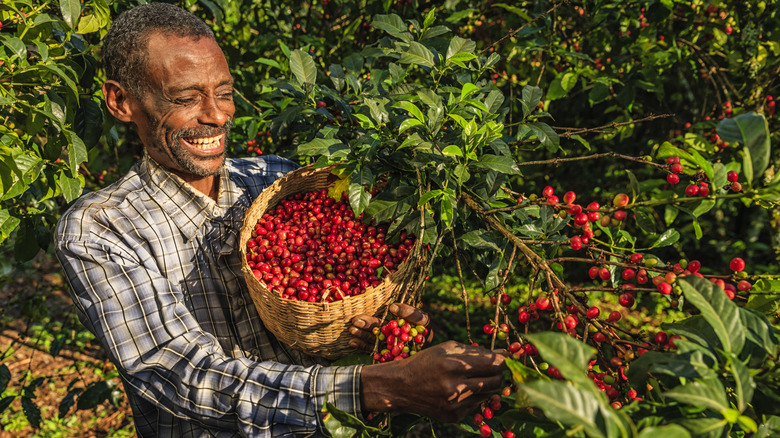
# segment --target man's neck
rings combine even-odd
[[[177,175],[192,186],[196,190],[216,201],[218,200],[219,186],[219,177],[217,176],[200,177],[194,178],[191,176],[182,175],[177,173]]]

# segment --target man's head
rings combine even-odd
[[[107,35],[105,63],[108,77],[103,89],[109,111],[120,120],[134,123],[150,157],[160,164],[189,181],[216,175],[224,162],[226,141],[235,108],[232,101],[233,82],[225,57],[207,26],[200,19],[172,5],[157,3],[137,7],[119,16]],[[113,61],[119,64],[109,66]]]
[[[148,59],[147,45],[151,34],[158,33],[181,37],[189,37],[196,40],[202,38],[215,39],[213,32],[200,18],[174,5],[165,3],[152,3],[133,8],[120,14],[112,24],[103,41],[102,56],[107,78],[117,82],[139,99],[148,87],[144,82],[146,77],[146,63]]]

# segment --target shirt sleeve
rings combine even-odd
[[[246,436],[310,435],[323,433],[321,410],[326,400],[347,412],[360,417],[360,366],[334,367],[287,365],[269,361],[256,362],[246,358],[233,358],[225,354],[214,336],[202,330],[186,305],[182,292],[159,273],[151,257],[125,241],[126,236],[89,232],[90,222],[82,217],[64,216],[58,230],[56,251],[71,286],[74,302],[82,320],[101,342],[118,368],[130,392],[151,402],[179,418],[199,424],[211,430],[232,430]]]

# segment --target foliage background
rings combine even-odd
[[[390,75],[388,64],[364,55],[388,37],[385,28],[377,28],[376,15],[393,13],[422,25],[429,12],[455,35],[474,41],[473,52],[488,58],[494,53],[500,56],[487,74],[486,85],[502,92],[506,104],[505,131],[522,172],[513,185],[525,194],[539,193],[547,185],[604,200],[630,189],[629,167],[651,200],[669,196],[659,170],[612,157],[561,164],[532,162],[602,153],[655,156],[664,142],[699,151],[713,162],[742,163],[743,148],[733,142],[724,146],[715,129],[720,118],[754,111],[767,117],[772,145],[778,142],[778,121],[773,108],[780,74],[780,20],[775,2],[707,1],[526,1],[502,3],[485,0],[431,2],[409,1],[191,1],[177,2],[212,23],[236,79],[237,119],[230,148],[233,156],[256,154],[256,149],[295,158],[307,135],[317,135],[321,123],[338,116],[304,109],[312,96],[290,96],[278,81],[295,79],[288,60],[293,53],[308,53],[320,73],[316,83],[327,83],[331,64],[340,64],[361,83],[377,87]],[[34,354],[25,367],[16,365],[25,343],[41,357],[86,352],[92,341],[67,310],[67,298],[50,252],[51,230],[61,212],[82,192],[99,189],[118,179],[140,155],[140,145],[131,129],[113,123],[101,102],[100,40],[114,15],[141,2],[100,0],[81,2],[75,0],[43,1],[9,0],[0,5],[0,150],[0,252],[4,335],[0,373],[0,421],[11,434],[61,435],[75,416],[97,411],[108,418],[122,403],[115,376],[99,352],[64,369],[36,370]],[[680,240],[656,252],[662,259],[697,258],[713,273],[723,269],[736,254],[747,260],[753,273],[775,273],[780,249],[780,213],[769,193],[764,200],[721,202],[699,219],[675,215]],[[441,265],[425,300],[433,311],[453,310],[456,316],[465,317],[463,306],[451,298],[458,295],[454,266]],[[542,114],[524,111],[522,97],[526,85],[544,89]],[[476,329],[467,334],[458,318],[446,318],[453,323],[441,338],[478,336]],[[755,175],[756,186],[769,186],[778,160],[774,151],[765,175]],[[489,305],[476,282],[470,286],[478,322],[480,305]],[[129,433],[126,410],[111,427]],[[680,214],[659,209],[658,226],[668,226],[667,216]],[[571,272],[569,280],[587,281],[585,273]],[[414,80],[428,85],[425,75],[416,70]],[[659,322],[637,319],[637,327]],[[316,96],[335,104],[335,96]]]

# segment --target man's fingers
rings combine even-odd
[[[426,326],[430,323],[430,318],[428,314],[417,308],[403,303],[392,303],[389,308],[389,312],[413,324]]]

